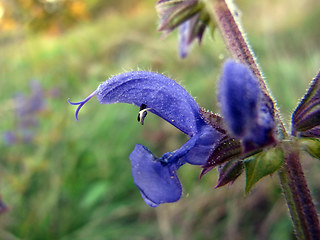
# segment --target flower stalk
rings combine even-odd
[[[291,140],[289,144],[284,144],[284,166],[279,172],[283,192],[285,196],[293,224],[295,229],[296,235],[298,239],[320,239],[320,226],[317,214],[305,178],[299,158],[299,147]],[[257,78],[264,95],[265,101],[273,107],[273,102],[264,80],[263,75],[245,36],[238,19],[237,11],[232,9],[233,6],[231,1],[223,0],[211,0],[207,7],[209,12],[214,20],[220,32],[228,50],[232,57],[249,66]],[[289,137],[280,118],[279,113],[275,109],[275,116],[279,126],[279,131],[278,135],[282,138]]]
[[[237,16],[236,9],[233,14],[230,9],[230,1],[220,0],[212,0],[212,11],[209,11],[212,15],[224,41],[229,52],[233,58],[238,60],[242,63],[249,66],[258,79],[262,89],[265,91],[267,90],[263,77],[262,72],[259,67],[252,51],[245,36]]]
[[[318,218],[304,175],[299,159],[299,148],[296,142],[292,141],[284,144],[284,157],[285,163],[282,170],[279,171],[279,175],[283,191],[285,195],[291,216],[293,223],[295,227],[295,232],[298,239],[320,239],[320,233],[319,222]]]

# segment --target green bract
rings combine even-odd
[[[257,154],[249,158],[244,161],[245,165],[246,177],[246,183],[245,192],[248,193],[257,182],[262,178],[273,173],[281,167],[284,159],[282,149],[279,147],[275,147]]]

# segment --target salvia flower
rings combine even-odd
[[[16,123],[15,130],[9,131],[2,133],[2,136],[5,142],[9,145],[20,142],[28,143],[33,140],[35,131],[38,125],[39,118],[38,114],[45,109],[46,105],[46,101],[44,91],[42,86],[39,81],[35,80],[31,80],[29,84],[30,86],[31,92],[28,96],[23,93],[16,93],[13,99],[14,105],[15,115],[17,119]]]
[[[217,187],[233,182],[243,171],[243,159],[257,152],[274,141],[273,136],[274,120],[261,97],[261,91],[258,83],[248,68],[242,64],[231,61],[228,61],[225,66],[219,87],[219,97],[222,113],[224,118],[200,108],[186,90],[174,81],[160,74],[142,71],[136,71],[124,73],[112,77],[103,83],[85,99],[79,102],[68,102],[73,105],[78,105],[75,115],[78,121],[79,109],[95,95],[101,104],[127,103],[139,106],[138,121],[143,124],[146,113],[150,112],[162,118],[190,137],[185,144],[175,151],[166,153],[159,158],[153,154],[144,146],[137,144],[129,157],[131,162],[133,178],[145,202],[151,207],[155,207],[162,203],[174,202],[180,199],[182,192],[182,188],[176,171],[186,163],[203,166],[202,176],[216,166],[224,164],[222,169]]]
[[[151,207],[155,207],[162,203],[174,202],[180,199],[182,192],[181,185],[177,175],[177,170],[186,163],[194,165],[203,165],[208,158],[214,145],[223,135],[206,121],[205,121],[200,108],[195,101],[186,90],[174,81],[160,74],[142,71],[134,71],[114,76],[98,86],[98,88],[85,99],[79,102],[73,103],[69,101],[70,104],[79,106],[76,111],[76,119],[78,119],[78,114],[81,107],[90,99],[95,95],[101,104],[124,103],[134,104],[140,108],[138,120],[143,121],[146,111],[150,112],[162,118],[189,136],[190,139],[180,148],[172,152],[165,153],[159,158],[155,156],[144,146],[137,144],[129,157],[131,161],[134,181],[140,192],[145,202]]]

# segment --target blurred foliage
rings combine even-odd
[[[213,111],[218,111],[215,90],[221,67],[228,55],[218,34],[213,40],[206,34],[201,48],[195,46],[188,58],[182,61],[177,56],[177,39],[175,33],[164,39],[156,30],[157,16],[151,0],[135,1],[129,6],[125,0],[91,1],[16,1],[2,0],[0,6],[1,24],[0,45],[0,134],[15,128],[18,120],[14,98],[18,92],[28,96],[32,94],[29,85],[30,79],[37,79],[43,88],[46,104],[44,109],[35,113],[38,120],[37,128],[31,141],[10,144],[4,138],[0,143],[0,194],[8,209],[0,218],[0,239],[12,240],[21,239],[96,239],[233,239],[293,239],[292,229],[277,177],[265,178],[254,187],[250,194],[244,196],[244,176],[240,177],[231,187],[212,189],[218,180],[214,170],[199,180],[201,169],[193,166],[184,166],[179,173],[184,189],[182,201],[153,209],[146,206],[132,180],[128,156],[137,142],[146,145],[158,155],[177,148],[187,139],[172,126],[149,114],[143,127],[136,121],[137,108],[126,104],[100,105],[94,98],[81,110],[79,123],[74,120],[74,107],[67,104],[66,98],[76,101],[84,98],[108,77],[124,71],[141,69],[159,72],[175,79],[188,89],[200,105]],[[320,11],[319,1],[272,1],[262,0],[258,2],[239,0],[244,26],[248,32],[248,37],[264,71],[270,88],[280,107],[286,123],[310,81],[319,69],[320,55],[319,42],[320,30],[318,26]],[[319,162],[311,159],[306,155],[303,162],[314,198],[320,200]],[[46,4],[55,4],[55,11],[47,11]],[[10,5],[1,16],[1,7]],[[5,24],[15,26],[5,28]]]
[[[98,16],[104,12],[116,9],[127,10],[134,7],[138,1],[136,0],[131,0],[129,5],[125,0],[111,0],[105,1],[93,0],[0,0],[0,30],[12,30],[17,28],[26,27],[30,30],[37,32],[44,31],[54,33],[64,31],[78,23],[83,21],[92,19],[96,16]]]

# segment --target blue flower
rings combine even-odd
[[[240,63],[229,60],[225,64],[220,81],[218,94],[222,115],[226,124],[230,134],[237,139],[241,139],[246,152],[274,143],[275,141],[273,132],[275,127],[274,116],[273,110],[265,102],[258,81],[248,67]]]
[[[80,108],[95,95],[101,104],[128,103],[139,107],[138,121],[143,124],[146,113],[150,112],[162,118],[190,137],[185,144],[175,151],[166,153],[159,158],[154,155],[144,146],[137,144],[129,157],[132,167],[133,179],[140,192],[143,199],[150,207],[155,207],[160,204],[174,202],[180,199],[182,192],[182,188],[177,173],[178,169],[185,164],[202,165],[203,169],[201,176],[217,166],[234,160],[243,159],[262,150],[266,146],[275,143],[274,134],[275,123],[273,110],[265,102],[258,82],[248,67],[242,64],[231,61],[227,61],[225,65],[219,86],[219,99],[223,118],[200,108],[186,90],[174,81],[160,74],[142,71],[129,72],[114,76],[98,86],[98,88],[82,101],[73,103],[69,101],[71,105],[79,105],[75,114],[77,121]],[[233,181],[242,171],[228,177],[228,182]]]
[[[158,158],[155,156],[144,146],[137,144],[129,157],[131,161],[133,178],[145,202],[151,207],[155,207],[162,203],[174,202],[180,199],[182,192],[182,188],[177,175],[177,170],[186,163],[194,165],[201,165],[205,164],[218,140],[222,138],[222,133],[217,130],[205,120],[197,103],[189,94],[186,90],[174,81],[160,74],[142,71],[135,71],[114,76],[98,86],[98,88],[84,100],[79,102],[74,103],[68,102],[73,105],[79,105],[76,111],[76,118],[78,121],[78,114],[81,107],[90,99],[95,95],[101,104],[124,103],[134,104],[140,108],[138,120],[143,121],[146,112],[150,112],[162,118],[189,136],[189,140],[180,148],[172,152],[165,153],[162,157]]]
[[[2,137],[6,143],[6,144],[10,145],[21,142],[26,143],[30,143],[34,139],[35,131],[38,126],[39,118],[39,113],[46,109],[46,100],[43,88],[40,82],[36,80],[31,80],[29,84],[30,84],[31,92],[28,96],[23,93],[16,93],[13,98],[14,108],[14,112],[17,119],[15,122],[16,125],[14,130],[2,133]]]

